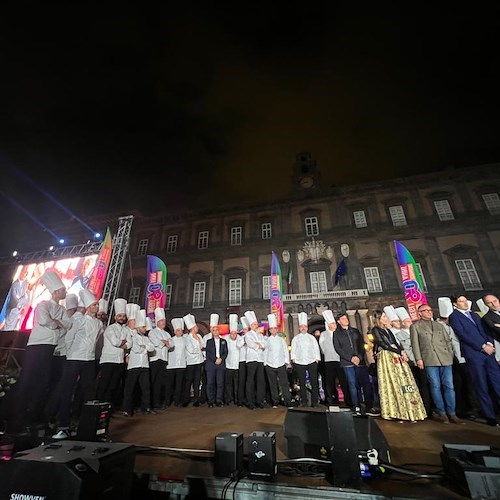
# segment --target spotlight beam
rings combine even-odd
[[[58,200],[50,193],[40,186],[31,178],[26,174],[19,169],[13,166],[14,165],[9,165],[10,169],[14,171],[14,173],[21,177],[31,185],[54,203],[63,210],[84,227],[89,230],[93,235],[97,232],[81,219],[61,202]]]
[[[40,227],[41,227],[44,232],[47,232],[53,236],[58,242],[62,239],[39,220],[35,216],[19,203],[4,192],[4,191],[0,190],[0,194],[6,199],[13,205],[20,210],[26,215],[34,222]]]

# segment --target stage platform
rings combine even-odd
[[[137,451],[134,470],[139,483],[155,498],[199,498],[204,495],[210,498],[390,498],[469,498],[455,482],[443,473],[440,455],[443,444],[469,444],[500,447],[500,430],[468,419],[464,425],[444,424],[428,420],[416,423],[400,423],[374,418],[388,445],[390,456],[390,467],[377,477],[363,479],[358,488],[337,488],[325,474],[331,470],[321,462],[305,464],[288,461],[288,441],[285,435],[285,423],[288,412],[295,412],[282,407],[250,410],[233,406],[209,408],[205,405],[201,407],[176,408],[172,407],[155,415],[140,415],[125,417],[117,412],[110,420],[108,437],[112,442],[134,444]],[[244,437],[244,457],[248,456],[248,436],[254,431],[275,433],[278,472],[274,477],[256,479],[245,477],[235,480],[214,477],[215,436],[223,432],[241,433]],[[303,412],[326,412],[326,407],[299,409]]]

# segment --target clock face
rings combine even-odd
[[[305,176],[300,179],[300,186],[303,188],[308,188],[312,187],[314,183],[314,179],[310,176]]]

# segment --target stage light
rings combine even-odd
[[[54,246],[52,245],[51,245],[48,250],[51,251],[55,250],[54,249]]]
[[[12,254],[13,257],[16,257],[18,254],[17,250],[14,250]]]
[[[59,240],[59,244],[63,245],[64,243],[65,245],[65,239],[61,238]]]
[[[97,232],[94,234],[94,238],[97,239],[101,238],[102,234],[101,236],[101,233]]]

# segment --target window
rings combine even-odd
[[[237,306],[241,305],[242,301],[242,281],[241,277],[236,279],[229,279],[229,306]]]
[[[372,293],[382,292],[383,291],[381,282],[378,269],[377,267],[365,267],[364,272],[368,291]]]
[[[450,206],[448,200],[440,200],[438,201],[434,201],[434,205],[439,219],[441,221],[454,220],[455,218]]]
[[[360,211],[355,211],[354,210],[353,215],[355,226],[357,228],[362,228],[367,227],[367,224],[365,212],[362,210],[358,210]]]
[[[198,235],[198,249],[204,249],[208,248],[209,235],[209,231],[200,231]]]
[[[311,293],[318,293],[327,292],[328,290],[326,275],[325,271],[318,272],[311,272],[309,273],[311,288]]]
[[[315,236],[319,235],[319,231],[318,218],[316,217],[306,217],[304,221],[305,223],[305,228],[307,237],[308,236]]]
[[[420,263],[415,262],[416,266],[421,278],[422,282],[423,289],[421,290],[425,293],[429,292],[428,291],[428,290],[424,274]]]
[[[143,239],[139,241],[137,253],[138,256],[143,256],[147,254],[148,246],[148,239]]]
[[[173,285],[172,284],[168,284],[166,285],[165,296],[165,308],[166,310],[170,309],[172,294]]]
[[[470,259],[461,259],[459,260],[455,260],[455,264],[457,268],[459,275],[465,290],[467,291],[478,290],[482,290],[482,285],[477,274],[473,261]]]
[[[262,279],[262,288],[263,296],[262,298],[266,300],[270,299],[271,295],[271,276],[263,276]]]
[[[271,239],[272,235],[272,227],[271,223],[267,222],[269,223],[264,223],[261,225],[261,229],[262,239]]]
[[[401,226],[406,226],[407,224],[406,218],[405,216],[403,207],[400,205],[396,206],[393,206],[389,207],[389,210],[392,221],[394,227]]]
[[[175,253],[177,249],[178,239],[178,235],[171,235],[168,237],[167,244],[167,253]]]
[[[193,309],[198,308],[204,308],[205,298],[206,282],[196,282],[194,283],[193,292]]]
[[[488,194],[483,194],[482,196],[486,206],[491,215],[496,215],[500,214],[500,199],[498,193],[490,193]]]
[[[139,287],[132,287],[130,291],[129,296],[128,302],[136,304],[139,303],[141,288]]]
[[[231,228],[231,244],[232,246],[241,245],[242,241],[242,227],[240,226],[236,226]]]

